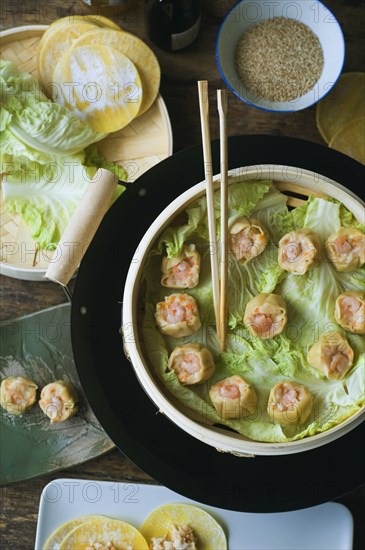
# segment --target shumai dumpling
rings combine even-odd
[[[173,337],[182,337],[190,335],[196,332],[201,326],[200,318],[196,300],[191,296],[187,294],[183,294],[175,293],[165,297],[165,302],[157,302],[155,316],[156,322],[161,332]]]
[[[354,352],[345,338],[340,333],[337,332],[333,333],[326,333],[321,336],[318,342],[313,345],[308,352],[307,359],[310,365],[324,372],[328,379],[333,379],[338,380],[343,378],[352,366],[354,357]]]
[[[210,398],[219,416],[224,419],[234,419],[249,416],[255,412],[257,404],[257,397],[254,388],[244,379],[238,375],[234,375],[224,379],[211,387],[209,393]]]
[[[54,424],[66,420],[76,413],[78,409],[78,396],[75,389],[71,383],[60,380],[46,385],[42,390],[39,405],[43,412],[50,418],[51,424]]]
[[[349,291],[341,294],[337,297],[335,305],[334,315],[336,322],[346,330],[358,334],[365,334],[365,295],[363,292],[355,291]]]
[[[300,229],[288,233],[283,236],[279,242],[278,262],[281,268],[291,273],[301,275],[312,269],[318,265],[320,257],[320,246],[318,236],[312,231],[308,229]]]
[[[262,293],[249,301],[246,306],[244,318],[244,323],[254,336],[266,339],[272,338],[283,332],[287,322],[287,316],[285,303],[281,295]]]
[[[179,288],[183,289],[196,287],[199,283],[200,263],[200,255],[193,243],[188,245],[184,245],[179,255],[174,258],[163,257],[161,268],[162,273],[161,282],[162,286],[170,288]]]
[[[36,395],[37,385],[32,380],[19,376],[17,377],[8,377],[2,380],[0,388],[0,405],[9,413],[15,415],[20,415],[27,411],[36,401]]]
[[[169,358],[168,365],[168,369],[175,371],[176,374],[179,381],[184,384],[189,385],[197,384],[207,380],[213,375],[215,368],[214,360],[211,352],[200,344],[185,344],[174,349]]]
[[[277,384],[272,388],[269,397],[267,411],[272,421],[279,424],[303,424],[309,416],[312,408],[313,400],[312,394],[303,386],[290,381],[286,381]]]
[[[353,271],[362,266],[365,262],[365,235],[360,231],[354,228],[346,228],[342,227],[332,234],[330,236],[325,243],[326,252],[329,259],[337,270],[341,272],[348,272]]]
[[[241,263],[246,263],[248,262],[263,252],[269,241],[269,237],[266,229],[260,221],[256,219],[248,219],[243,217],[235,220],[229,229],[229,248],[236,258]]]

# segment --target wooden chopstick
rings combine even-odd
[[[219,288],[218,255],[217,237],[214,204],[214,192],[213,185],[211,147],[210,137],[209,116],[208,81],[204,80],[198,82],[199,103],[200,109],[201,127],[205,177],[209,235],[210,244],[211,248],[210,255],[212,282],[212,288],[216,325],[218,338],[220,339],[220,311]]]
[[[227,295],[228,273],[228,152],[227,129],[226,119],[227,107],[227,95],[226,90],[217,90],[217,103],[219,115],[220,139],[220,202],[221,228],[221,244],[220,267],[220,338],[221,350],[223,351],[226,343],[227,325]]]

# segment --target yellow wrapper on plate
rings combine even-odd
[[[365,116],[365,104],[364,100],[365,88],[365,73],[360,72],[344,73],[331,92],[321,101],[317,104],[316,119],[318,129],[324,140],[329,143],[342,128],[354,120],[359,118]]]
[[[347,155],[365,165],[365,116],[354,120],[339,130],[331,140],[328,146]]]
[[[44,546],[44,550],[57,549],[66,537],[74,529],[80,525],[88,521],[102,519],[105,517],[103,516],[84,515],[86,516],[81,516],[65,523],[59,526],[50,536],[47,540]]]
[[[106,547],[109,542],[117,550],[122,550],[126,549],[135,550],[149,550],[146,540],[136,528],[126,522],[100,517],[94,517],[94,518],[81,524],[73,529],[63,540],[59,547],[59,550],[85,550],[91,547],[98,548],[97,543]]]
[[[175,504],[167,504],[153,511],[144,522],[140,529],[150,548],[153,538],[165,538],[169,539],[171,530],[180,526],[192,529],[194,536],[197,540],[197,547],[200,550],[225,550],[227,546],[226,538],[223,529],[213,517],[205,511],[192,505],[179,503]]]

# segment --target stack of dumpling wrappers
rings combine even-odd
[[[41,82],[47,95],[57,102],[65,106],[96,131],[108,133],[119,130],[127,125],[137,116],[147,111],[157,97],[160,83],[160,68],[156,57],[149,47],[137,37],[120,29],[114,22],[101,16],[64,18],[50,25],[41,40],[38,53],[38,69]]]

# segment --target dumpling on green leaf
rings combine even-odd
[[[346,330],[356,334],[365,334],[365,293],[358,291],[348,291],[339,295],[336,300],[334,314],[335,320],[340,326]]]
[[[349,228],[341,227],[329,236],[325,243],[325,246],[328,258],[339,272],[351,272],[365,264],[365,236],[362,232],[355,228],[347,227]]]
[[[269,241],[269,237],[266,229],[260,221],[254,218],[249,219],[243,217],[236,219],[229,229],[229,248],[233,254],[240,263],[244,263],[248,262],[262,253],[266,247]]]
[[[182,289],[193,288],[197,286],[199,282],[200,262],[200,255],[194,244],[187,244],[189,245],[184,245],[179,255],[171,258],[163,257],[161,267],[162,275],[161,282],[162,286],[170,288]]]
[[[303,424],[308,418],[311,412],[313,401],[313,397],[309,390],[302,385],[289,381],[276,384],[271,390],[269,397],[267,410],[271,420],[276,423],[281,424]]]
[[[308,352],[307,359],[310,365],[320,370],[330,379],[338,380],[343,378],[352,366],[354,357],[354,353],[347,340],[338,332],[333,333],[326,333],[321,336],[318,342],[313,345]]]
[[[249,416],[255,412],[257,404],[257,397],[254,389],[245,379],[238,375],[234,375],[224,379],[211,387],[209,393],[210,398],[219,416],[225,419],[234,419]]]
[[[170,370],[175,372],[178,379],[182,384],[191,385],[202,383],[210,378],[214,374],[215,366],[213,357],[210,351],[205,347],[197,343],[190,343],[176,347],[170,355],[168,363],[168,367]]]
[[[320,257],[320,250],[319,239],[316,233],[308,229],[303,229],[290,232],[283,236],[279,242],[279,247],[278,262],[281,268],[289,272],[296,274],[301,275],[312,269],[318,265]]]
[[[36,401],[36,395],[37,385],[31,380],[21,376],[14,377],[13,375],[2,380],[0,388],[0,404],[9,414],[20,415],[27,411]]]
[[[254,336],[265,339],[269,339],[274,337],[283,332],[287,322],[287,316],[285,303],[283,299],[280,295],[264,293],[261,293],[247,303],[244,318],[244,323]]]
[[[156,322],[161,332],[169,336],[177,338],[192,335],[201,327],[201,323],[198,309],[196,301],[193,297],[187,294],[182,294],[176,293],[166,297],[165,300],[157,303],[155,316]]]
[[[63,380],[59,380],[47,384],[42,390],[39,402],[40,407],[44,413],[50,420],[52,424],[65,421],[72,416],[78,411],[78,395],[73,385],[69,382]]]

